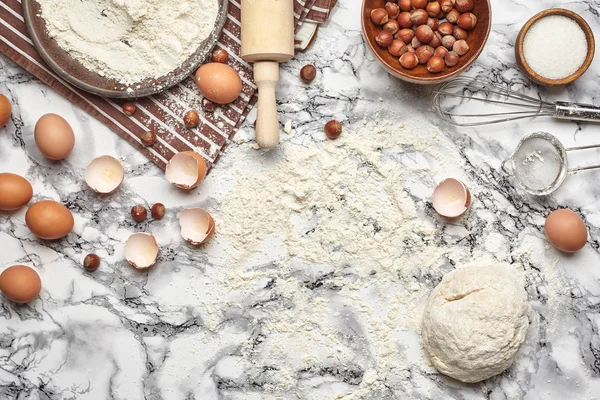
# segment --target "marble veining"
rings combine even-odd
[[[293,120],[293,132],[282,136],[283,146],[324,141],[323,125],[334,117],[349,127],[363,120],[383,117],[400,121],[422,118],[436,125],[452,141],[464,163],[463,177],[474,187],[483,188],[474,193],[474,210],[458,224],[446,225],[437,220],[428,198],[416,183],[404,188],[412,198],[423,203],[422,213],[440,228],[435,241],[441,245],[451,243],[471,254],[483,249],[503,261],[526,261],[529,298],[535,313],[526,341],[514,365],[502,375],[478,384],[466,385],[441,376],[423,360],[417,331],[396,332],[404,359],[398,360],[398,375],[394,380],[355,396],[368,380],[374,362],[368,337],[355,309],[335,325],[348,353],[342,361],[326,366],[321,363],[296,369],[289,391],[273,390],[282,362],[294,365],[304,355],[291,352],[285,360],[271,359],[266,349],[274,340],[261,324],[277,311],[291,306],[273,290],[273,281],[262,282],[247,298],[226,291],[227,266],[219,248],[213,245],[200,250],[184,244],[178,233],[177,214],[182,208],[193,206],[216,209],[227,193],[219,179],[234,165],[236,153],[249,151],[248,141],[253,141],[252,113],[200,190],[187,195],[171,187],[157,168],[117,136],[3,57],[0,61],[0,91],[11,99],[14,109],[11,121],[0,132],[0,170],[22,174],[32,182],[36,199],[49,198],[65,202],[75,215],[75,229],[68,237],[56,242],[41,242],[30,233],[24,223],[25,210],[0,214],[0,268],[19,263],[34,266],[42,276],[44,288],[40,299],[21,307],[0,298],[0,399],[125,399],[129,400],[298,399],[546,399],[600,399],[600,170],[571,176],[554,195],[543,198],[532,197],[515,188],[499,167],[525,133],[542,130],[553,133],[567,146],[600,143],[597,125],[554,121],[550,119],[525,120],[486,128],[457,128],[441,122],[430,108],[430,88],[410,85],[388,76],[370,53],[360,32],[360,0],[339,2],[329,23],[321,28],[314,46],[283,66],[278,94],[281,121]],[[544,89],[528,81],[515,66],[513,43],[521,26],[532,14],[557,5],[581,13],[595,32],[600,32],[598,1],[492,0],[493,26],[487,47],[467,75],[481,77],[552,100],[599,104],[600,60],[577,82],[565,88]],[[560,256],[544,241],[543,222],[550,209],[569,207],[584,216],[590,232],[588,246],[575,256]],[[33,128],[40,115],[51,111],[60,114],[72,123],[78,140],[75,151],[64,163],[49,162],[39,154],[33,141]],[[83,170],[92,157],[104,154],[117,155],[126,167],[127,180],[116,194],[98,197],[83,183]],[[123,261],[123,242],[134,231],[151,231],[162,245],[158,266],[147,272],[136,271]],[[134,224],[128,214],[134,204],[150,205],[162,201],[169,210],[164,220]],[[335,299],[337,289],[326,275],[305,277],[305,286],[316,294]],[[84,256],[95,251],[103,260],[101,269],[92,275],[80,268]],[[298,71],[306,62],[318,68],[318,80],[309,86],[299,81]],[[600,150],[568,155],[573,165],[600,161]],[[442,279],[440,274],[432,273],[417,278],[429,290]],[[517,255],[524,242],[531,251],[531,256],[519,260]],[[268,261],[251,268],[276,268]],[[256,152],[256,163],[264,157]]]

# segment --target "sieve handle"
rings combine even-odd
[[[594,105],[562,102],[556,102],[553,117],[557,119],[564,120],[591,122],[600,122],[600,107]]]

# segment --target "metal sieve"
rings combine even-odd
[[[527,135],[520,141],[515,150],[502,164],[502,168],[507,174],[512,175],[519,186],[530,194],[541,196],[550,194],[559,188],[566,178],[568,173],[594,169],[600,169],[600,165],[593,165],[569,169],[568,164],[567,152],[572,151],[600,148],[600,144],[567,148],[554,136],[546,132],[536,132]]]

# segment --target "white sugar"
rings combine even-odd
[[[587,40],[584,31],[575,21],[568,17],[555,15],[542,18],[530,28],[524,39],[524,56],[527,63],[537,74],[549,79],[563,79],[576,72],[583,64],[586,58],[588,50]]]

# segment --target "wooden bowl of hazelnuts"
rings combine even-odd
[[[487,41],[491,27],[491,6],[488,0],[363,0],[362,15],[362,27],[365,40],[376,57],[391,74],[405,81],[420,84],[435,84],[448,80],[466,70],[480,55]]]

